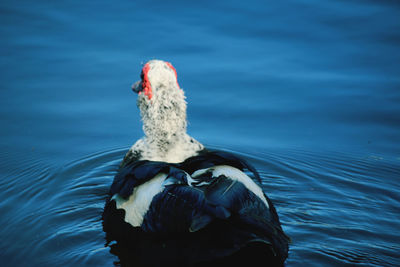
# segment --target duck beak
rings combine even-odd
[[[136,82],[132,85],[131,89],[132,87],[132,91],[134,91],[134,92],[139,94],[143,89],[142,82],[141,80],[140,80]]]

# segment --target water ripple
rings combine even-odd
[[[280,216],[284,230],[292,239],[287,266],[297,266],[317,262],[327,265],[358,265],[387,266],[394,265],[398,260],[400,237],[397,231],[400,211],[399,204],[399,186],[391,182],[385,184],[376,174],[398,174],[398,169],[396,163],[351,155],[334,153],[321,155],[302,151],[273,151],[252,153],[229,151],[247,159],[259,170],[264,191],[273,200]],[[44,162],[32,160],[26,168],[18,173],[11,171],[1,183],[1,188],[8,197],[0,205],[2,211],[10,215],[1,219],[4,238],[18,239],[22,242],[3,245],[4,253],[23,253],[27,258],[34,259],[30,265],[109,265],[117,259],[104,247],[105,242],[101,222],[101,214],[106,196],[120,161],[128,148],[116,148],[86,156],[59,167],[47,166]],[[20,259],[13,259],[10,264],[21,265]]]

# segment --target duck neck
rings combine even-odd
[[[143,130],[146,136],[144,140],[134,147],[142,153],[142,159],[146,159],[155,161],[180,162],[193,155],[203,148],[201,144],[189,136],[186,132],[187,127],[186,114],[186,103],[183,91],[176,87],[157,87],[157,94],[156,92],[150,100],[141,94],[138,99],[138,106],[140,110],[143,123]]]
[[[186,118],[186,113],[178,112],[173,111],[175,110],[170,110],[167,109],[160,112],[153,113],[152,116],[148,116],[150,113],[146,113],[145,117],[142,116],[143,120],[143,130],[146,136],[146,139],[150,149],[155,153],[161,156],[163,155],[167,155],[170,151],[175,149],[176,147],[183,146],[188,140],[186,132],[187,125]]]
[[[146,159],[154,161],[161,161],[175,163],[182,162],[187,158],[196,154],[202,148],[201,144],[200,144],[184,132],[172,135],[170,138],[157,138],[146,136],[145,141],[145,148],[143,151],[143,159]]]
[[[200,151],[204,149],[203,145],[190,136],[186,132],[186,123],[182,126],[181,131],[169,132],[161,127],[150,127],[144,122],[144,127],[146,136],[135,143],[131,149],[131,154],[138,155],[138,159],[142,160],[161,161],[173,163],[181,162],[188,158],[195,155]]]
[[[148,144],[153,152],[160,155],[168,154],[168,152],[172,150],[186,141],[186,135],[187,137],[186,131],[176,132],[172,133],[167,131],[164,129],[152,129],[153,131],[145,131],[146,135],[146,139]]]

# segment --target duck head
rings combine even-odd
[[[186,133],[187,122],[186,119],[186,104],[184,92],[180,87],[177,80],[177,73],[175,69],[170,63],[159,60],[151,60],[145,64],[141,71],[140,80],[132,85],[132,90],[138,94],[137,105],[139,107],[143,123],[143,130],[147,138],[152,141],[165,143]]]

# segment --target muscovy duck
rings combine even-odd
[[[131,87],[138,95],[137,104],[140,110],[145,136],[137,141],[126,154],[114,179],[103,212],[103,226],[108,244],[112,241],[111,252],[118,255],[123,265],[148,266],[193,266],[229,264],[246,264],[250,261],[259,262],[268,266],[281,266],[287,258],[289,239],[282,230],[278,215],[271,201],[262,191],[260,177],[254,167],[234,154],[222,151],[209,150],[196,140],[187,134],[186,105],[184,92],[178,84],[176,70],[170,63],[159,60],[152,60],[144,65],[141,74],[141,79]]]

